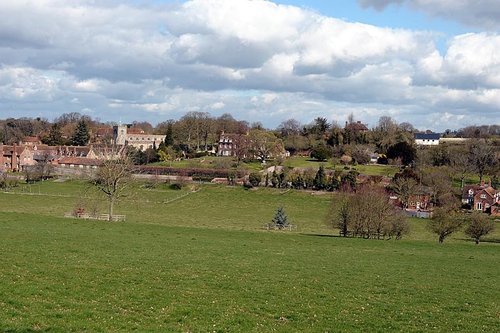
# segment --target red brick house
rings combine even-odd
[[[491,183],[487,184],[482,183],[481,185],[469,185],[464,187],[462,194],[462,204],[469,206],[473,210],[482,211],[487,213],[494,214],[498,213],[498,208],[500,201],[500,191],[494,189],[491,185]]]

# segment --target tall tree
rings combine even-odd
[[[455,211],[451,210],[447,207],[442,207],[434,210],[433,217],[429,220],[428,224],[428,228],[434,233],[438,235],[438,239],[439,243],[443,243],[447,237],[461,229],[463,225],[463,221],[458,216]]]
[[[65,142],[62,136],[62,132],[59,124],[58,123],[54,123],[51,127],[47,137],[44,143],[48,144],[50,146],[54,146],[61,145]]]
[[[497,164],[498,164],[498,159],[495,159],[495,152],[492,146],[485,140],[474,140],[469,145],[469,162],[479,176],[481,182],[488,169]]]
[[[248,139],[249,141],[250,152],[263,163],[264,163],[272,156],[276,157],[284,152],[282,141],[276,137],[273,133],[262,130],[255,129],[250,131]]]
[[[94,184],[106,197],[108,201],[108,209],[109,221],[113,221],[114,205],[121,197],[125,196],[127,188],[128,188],[132,180],[132,163],[128,157],[122,157],[115,160],[105,160],[101,166],[97,170],[94,180]]]
[[[173,126],[171,122],[170,121],[167,125],[167,127],[164,141],[164,145],[167,147],[169,147],[173,145],[174,144],[173,131]]]
[[[70,140],[72,145],[79,146],[84,146],[88,144],[90,137],[88,128],[87,123],[84,119],[81,119],[77,124],[73,134]]]
[[[465,234],[472,238],[476,244],[479,244],[481,238],[489,233],[494,230],[495,224],[492,219],[488,218],[488,216],[481,212],[474,212],[466,217],[466,225]]]

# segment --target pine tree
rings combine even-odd
[[[317,190],[322,190],[325,188],[326,184],[326,177],[324,169],[325,168],[321,165],[318,170],[314,179],[313,184],[314,188]]]
[[[58,123],[55,123],[52,125],[45,143],[46,143],[50,146],[54,146],[61,145],[65,142],[64,141],[62,137],[62,132]]]
[[[71,144],[77,146],[86,146],[89,141],[90,137],[88,128],[86,123],[83,119],[78,122],[74,132],[71,138]]]
[[[172,125],[170,122],[167,126],[167,129],[165,138],[164,143],[166,147],[172,146],[174,142],[173,137],[173,130]]]
[[[284,211],[283,207],[279,207],[276,212],[275,216],[272,221],[275,226],[279,229],[283,229],[289,225],[288,219]]]

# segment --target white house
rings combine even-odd
[[[416,145],[420,145],[429,146],[439,145],[440,138],[440,134],[438,133],[429,133],[431,134],[423,133],[416,133],[415,136],[415,141]]]

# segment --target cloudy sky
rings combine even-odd
[[[189,111],[206,111],[215,116],[228,112],[238,119],[261,122],[271,129],[290,117],[306,123],[319,116],[342,123],[351,112],[357,119],[374,126],[381,115],[389,115],[399,122],[409,121],[418,128],[440,131],[476,124],[500,124],[500,7],[497,0],[284,0],[276,1],[254,0],[202,0],[180,1],[156,0],[7,0],[0,3],[0,118],[29,116],[52,119],[65,112],[79,112],[106,121],[146,120],[154,123],[178,118]]]

